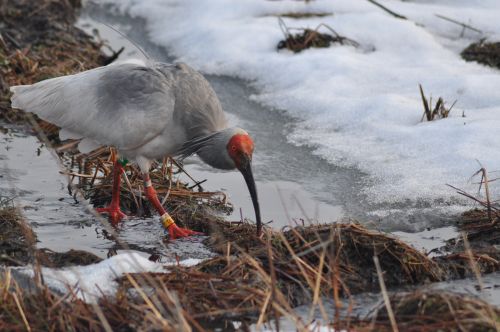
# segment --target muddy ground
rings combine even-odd
[[[268,229],[258,238],[252,222],[228,223],[211,211],[228,209],[225,198],[177,183],[173,185],[168,179],[176,172],[181,171],[170,159],[157,162],[152,173],[153,181],[160,191],[169,191],[171,196],[167,204],[180,224],[209,235],[206,243],[218,256],[193,267],[175,267],[165,274],[148,273],[129,275],[120,280],[120,289],[115,298],[102,298],[98,304],[88,304],[78,300],[74,294],[62,295],[50,292],[40,276],[35,276],[29,289],[18,287],[9,270],[0,273],[0,330],[65,330],[209,330],[216,328],[247,330],[252,323],[271,322],[279,316],[289,316],[300,330],[306,326],[296,315],[293,308],[303,304],[317,305],[320,297],[332,299],[336,303],[355,294],[369,291],[380,292],[381,280],[388,289],[423,285],[433,282],[481,275],[500,270],[500,225],[496,211],[477,210],[468,212],[457,220],[457,226],[465,236],[451,241],[440,250],[442,254],[433,259],[398,239],[355,223],[299,227],[278,232]],[[58,127],[34,119],[42,130],[33,128],[33,118],[10,108],[8,86],[18,84],[29,84],[46,78],[73,73],[111,63],[116,56],[107,57],[100,51],[103,45],[73,26],[80,1],[48,0],[34,2],[26,0],[0,0],[0,116],[5,123],[13,123],[26,132],[48,136],[63,162],[76,174],[72,179],[73,187],[98,206],[106,203],[110,196],[110,148],[104,148],[87,155],[78,154],[74,142],[59,142]],[[436,291],[432,293],[420,291],[418,287],[407,293],[401,293],[388,299],[400,329],[407,331],[462,330],[499,331],[500,311],[480,299]],[[91,254],[79,251],[57,253],[36,247],[36,236],[11,199],[3,198],[0,208],[0,265],[7,266],[30,264],[56,267],[91,264],[101,260]],[[392,330],[391,315],[387,302],[369,317],[360,319],[346,315],[336,317],[335,326],[359,331]],[[128,213],[149,215],[149,202],[131,192],[123,191],[122,201]],[[127,170],[131,181],[140,181],[137,170],[130,166]]]

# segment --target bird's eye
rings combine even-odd
[[[236,151],[236,147],[234,144],[231,148],[231,149],[233,152]]]

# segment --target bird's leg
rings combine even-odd
[[[166,211],[162,205],[159,200],[155,189],[153,188],[149,173],[145,173],[143,176],[145,194],[148,199],[155,208],[160,215],[162,224],[164,228],[168,230],[171,238],[174,239],[182,237],[186,237],[192,235],[203,234],[188,229],[182,228],[177,226],[172,218]]]
[[[123,168],[121,164],[118,160],[115,159],[113,169],[113,181],[112,194],[112,198],[111,202],[109,206],[104,208],[97,208],[96,211],[100,213],[107,213],[112,223],[117,224],[120,220],[126,216],[120,209],[119,201],[120,195],[120,189],[121,175],[123,171]]]

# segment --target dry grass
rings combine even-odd
[[[191,331],[182,314],[182,310],[175,301],[168,301],[163,298],[163,289],[158,289],[156,296],[164,301],[163,304],[169,304],[159,314],[150,301],[139,298],[129,299],[126,294],[122,293],[113,298],[103,298],[98,304],[88,304],[78,299],[70,288],[68,294],[63,296],[56,295],[45,286],[40,278],[35,278],[33,288],[29,291],[22,289],[12,277],[12,273],[8,270],[0,275],[0,331],[20,331],[24,330],[39,331],[133,331],[141,330],[184,331]]]
[[[461,52],[461,57],[467,61],[475,61],[485,65],[500,69],[500,42],[487,42],[483,39],[478,42],[473,43]]]
[[[421,84],[419,84],[419,88],[424,110],[421,121],[422,123],[426,119],[427,121],[431,121],[439,119],[443,119],[448,117],[456,102],[455,100],[452,105],[448,109],[445,105],[445,102],[442,97],[439,97],[434,107],[433,108],[432,101],[432,97],[428,100],[425,95]]]
[[[284,35],[285,39],[280,41],[277,46],[278,50],[286,48],[296,53],[303,51],[303,50],[311,47],[320,48],[324,48],[328,47],[332,44],[349,45],[356,47],[360,46],[356,41],[340,35],[331,27],[325,24],[318,25],[315,29],[293,28],[289,28],[281,18],[278,18],[281,29]],[[318,31],[322,28],[328,31],[324,33]],[[293,35],[292,30],[300,31],[294,34]]]
[[[170,214],[181,224],[185,224],[186,219],[192,215],[209,214],[211,210],[226,213],[232,212],[232,208],[223,192],[205,192],[200,184],[190,186],[186,183],[174,179],[181,173],[186,171],[171,158],[165,158],[159,163],[154,163],[150,171],[151,180],[161,200],[165,202]],[[55,147],[67,168],[66,174],[70,177],[69,188],[78,188],[95,207],[105,206],[111,200],[113,156],[112,149],[108,147],[103,147],[86,155],[79,154],[75,147],[75,142],[66,143]],[[122,189],[120,195],[120,204],[125,213],[141,216],[155,215],[155,210],[144,195],[142,173],[136,165],[127,164],[124,169],[126,174],[122,178]],[[195,187],[199,191],[193,191]]]
[[[473,297],[459,294],[436,291],[431,292],[425,291],[416,291],[412,293],[394,295],[391,299],[391,303],[396,317],[398,327],[402,331],[434,332],[435,331],[500,331],[500,310],[481,300]],[[382,304],[373,317],[373,322],[366,326],[366,330],[371,331],[392,331],[389,317],[385,308]]]
[[[286,316],[298,322],[293,311],[294,306],[308,303],[324,311],[322,297],[333,298],[348,297],[354,293],[378,289],[379,285],[376,270],[372,258],[375,254],[379,257],[381,268],[384,272],[387,286],[414,284],[441,279],[441,270],[434,262],[407,245],[384,234],[368,230],[357,224],[338,224],[321,226],[299,227],[283,233],[266,231],[263,238],[245,241],[243,237],[236,237],[234,242],[226,242],[221,256],[208,260],[194,267],[177,267],[167,274],[138,274],[133,277],[148,280],[146,290],[151,284],[162,285],[175,293],[186,312],[204,326],[215,321],[224,324],[232,320],[249,323],[272,321],[275,316]],[[122,288],[129,289],[133,286],[127,278],[122,278]],[[227,225],[226,231],[234,226]],[[256,233],[249,230],[250,235]]]
[[[109,58],[103,55],[100,50],[102,45],[94,42],[91,38],[73,25],[76,19],[75,8],[80,6],[79,1],[57,0],[32,1],[28,0],[0,0],[0,21],[3,25],[0,34],[0,117],[10,122],[16,122],[24,119],[24,113],[11,109],[10,105],[8,87],[13,85],[33,83],[37,81],[57,76],[70,74],[108,63]]]
[[[265,15],[268,16],[273,16],[289,18],[294,19],[303,19],[310,18],[323,17],[332,16],[335,14],[332,12],[321,12],[317,11],[319,12],[287,12],[279,14]]]
[[[250,324],[270,323],[277,317],[285,316],[295,322],[301,332],[311,322],[299,319],[293,309],[296,305],[310,303],[311,309],[320,308],[327,323],[331,318],[325,312],[322,298],[336,298],[367,290],[377,291],[381,275],[388,287],[433,281],[443,277],[438,265],[405,244],[378,232],[368,231],[357,224],[297,228],[284,233],[266,232],[258,245],[244,249],[232,243],[226,246],[226,253],[193,267],[174,267],[166,274],[146,273],[127,275],[120,280],[121,288],[115,298],[103,298],[96,306],[80,302],[71,292],[64,299],[51,293],[39,282],[35,292],[28,293],[12,284],[6,288],[4,279],[0,278],[0,295],[6,300],[0,304],[0,325],[21,328],[26,324],[19,309],[21,307],[31,328],[36,329],[42,326],[53,329],[104,330],[106,323],[118,332],[138,329],[195,330],[230,329],[235,320],[246,330]],[[466,298],[462,303],[457,302],[456,295],[417,292],[409,295],[392,297],[389,302],[394,312],[394,319],[401,331],[407,331],[414,323],[428,331],[438,327],[448,330],[458,329],[462,326],[478,328],[491,325],[491,312],[497,315],[497,311],[485,308],[486,304],[478,300]],[[370,319],[357,321],[348,317],[337,317],[336,327],[360,330],[391,330],[391,324],[383,306],[372,323]],[[372,258],[376,255],[379,262],[378,273]],[[450,312],[461,313],[455,320]],[[449,301],[448,308],[442,301]]]
[[[36,236],[29,226],[25,223],[18,209],[12,205],[10,200],[3,199],[0,205],[0,264],[7,265],[22,265],[33,260],[34,254],[34,248],[36,241]]]

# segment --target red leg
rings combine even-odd
[[[116,160],[113,167],[113,181],[112,194],[112,198],[111,202],[109,206],[104,208],[96,208],[96,211],[100,213],[107,213],[112,223],[116,224],[121,221],[122,218],[126,216],[120,209],[119,201],[120,193],[120,189],[121,175],[123,171],[122,165]]]
[[[182,228],[177,226],[174,221],[164,208],[158,198],[156,191],[153,187],[148,173],[143,175],[145,190],[145,195],[155,208],[161,217],[162,224],[169,232],[170,237],[173,239],[190,236],[191,235],[200,235],[203,233],[196,232],[188,229]]]

